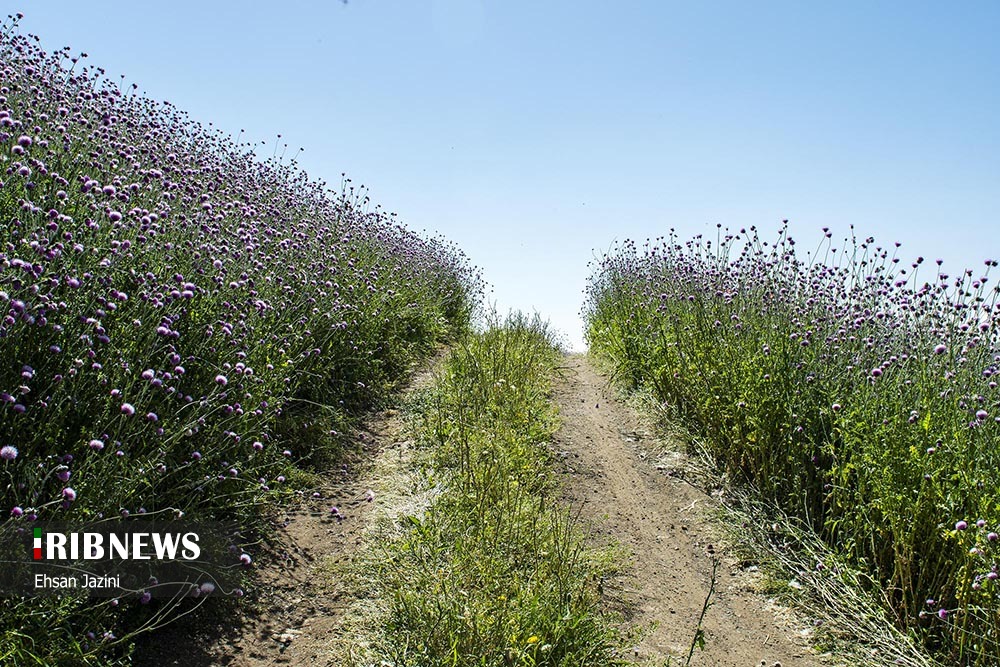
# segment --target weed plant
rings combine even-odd
[[[540,320],[514,315],[479,334],[470,336],[451,353],[418,430],[440,491],[423,515],[407,517],[405,531],[383,548],[371,579],[379,581],[379,594],[392,601],[381,626],[380,657],[397,667],[474,665],[487,666],[619,665],[614,624],[600,612],[597,583],[613,564],[608,554],[586,548],[581,529],[558,499],[546,444],[556,426],[556,415],[549,399],[550,379],[559,356],[547,327]]]

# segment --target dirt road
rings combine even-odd
[[[662,666],[668,656],[686,657],[710,585],[713,559],[720,557],[701,509],[713,500],[651,461],[656,445],[633,410],[619,402],[583,356],[568,356],[554,390],[563,423],[551,446],[560,455],[565,498],[592,527],[598,542],[613,541],[625,547],[632,559],[624,573],[603,583],[606,604],[627,613],[630,621],[649,630],[630,653],[636,663]],[[135,665],[161,665],[255,667],[278,665],[318,667],[341,664],[356,638],[343,626],[353,598],[343,579],[344,561],[356,555],[375,511],[389,511],[393,487],[406,480],[410,446],[403,418],[392,410],[375,416],[359,436],[363,455],[345,471],[330,471],[326,483],[277,517],[278,551],[262,555],[258,597],[247,615],[236,618],[173,624],[139,642]],[[729,667],[811,666],[820,664],[802,641],[792,641],[796,630],[779,621],[765,599],[750,589],[745,574],[732,571],[721,557],[715,596],[704,620],[705,650],[696,652],[691,665]],[[427,367],[415,377],[411,387],[425,386],[433,377]],[[378,497],[370,503],[367,490],[374,489]]]
[[[777,618],[770,602],[752,590],[746,574],[727,564],[714,541],[702,509],[714,501],[706,494],[669,474],[671,466],[651,461],[657,446],[632,409],[618,402],[608,384],[582,355],[567,356],[554,392],[563,422],[552,446],[563,461],[566,499],[581,509],[582,517],[593,525],[598,540],[608,537],[624,546],[632,556],[632,567],[624,574],[604,583],[605,596],[633,613],[632,622],[653,629],[636,645],[633,656],[640,663],[655,661],[660,666],[668,655],[686,657],[710,586],[713,560],[719,557],[716,591],[703,623],[705,651],[696,651],[691,664],[722,667],[809,666],[822,664],[800,638],[793,640],[796,630]]]

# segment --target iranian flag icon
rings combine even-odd
[[[34,560],[42,560],[42,528],[36,527],[33,534],[33,556]]]

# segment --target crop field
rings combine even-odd
[[[661,53],[659,29],[697,19],[650,2],[622,43],[602,53],[609,23],[583,12],[578,55],[554,48],[548,24],[468,2],[370,8],[346,2],[273,16],[227,16],[240,40],[244,24],[295,37],[294,49],[266,54],[288,87],[271,91],[322,148],[355,151],[377,128],[369,150],[395,197],[416,209],[414,221],[463,219],[448,235],[501,258],[522,299],[545,299],[550,287],[583,289],[584,354],[541,313],[501,312],[476,260],[444,236],[413,231],[343,173],[334,185],[307,174],[287,145],[232,136],[112,75],[69,47],[47,52],[14,13],[0,25],[0,667],[212,666],[483,667],[763,666],[992,667],[1000,664],[1000,281],[993,258],[958,273],[854,229],[817,233],[805,249],[787,219],[772,232],[753,227],[616,243],[576,281],[558,256],[634,234],[633,212],[698,216],[726,175],[716,163],[744,164],[757,134],[738,118],[735,141],[717,136],[719,117],[688,111],[717,105],[719,91],[737,90],[729,62],[693,37]],[[136,526],[205,539],[223,562],[154,549],[92,550],[87,540]],[[136,565],[135,583],[38,584],[36,572]],[[644,77],[625,80],[630,57],[648,68],[654,54],[680,63],[649,100]],[[694,58],[724,70],[715,82],[679,73]],[[738,11],[702,17],[713,38],[724,17],[745,37]],[[763,61],[779,73],[761,91],[787,87],[768,36]],[[643,199],[663,179],[676,210]],[[223,95],[223,74],[183,93]],[[250,60],[225,74],[245,93]],[[48,15],[55,26],[70,22],[69,3]],[[676,146],[680,171],[659,173]],[[760,99],[762,117],[789,100]],[[708,96],[680,105],[674,89]],[[322,108],[322,132],[305,116]],[[589,77],[612,76],[594,94]],[[174,577],[179,560],[196,579]],[[792,132],[788,146],[812,144]],[[827,109],[827,84],[814,107]],[[204,11],[237,14],[234,5]],[[772,210],[756,199],[746,210]]]
[[[994,665],[1000,658],[997,568],[1000,496],[1000,438],[998,290],[989,273],[998,263],[990,260],[978,270],[948,276],[932,261],[901,262],[892,245],[879,245],[871,238],[834,241],[829,234],[811,251],[803,252],[786,230],[770,243],[751,229],[733,233],[720,229],[718,238],[683,241],[671,236],[641,247],[625,242],[594,266],[585,307],[591,350],[612,361],[619,381],[630,387],[648,387],[703,439],[714,460],[730,479],[750,485],[763,497],[806,524],[868,576],[871,589],[884,591],[885,610],[898,625],[914,632],[950,664]]]
[[[348,184],[336,194],[284,161],[255,159],[251,147],[206,129],[175,108],[137,95],[65,51],[46,54],[7,24],[0,39],[0,470],[0,506],[8,522],[92,520],[121,515],[238,521],[253,527],[260,507],[282,496],[292,476],[336,458],[342,432],[362,409],[383,399],[414,359],[426,354],[437,342],[467,327],[479,288],[478,277],[455,247],[408,232]],[[0,656],[19,665],[98,655],[94,644],[115,647],[162,612],[145,609],[149,592],[139,590],[133,598],[92,603],[86,599],[0,601]],[[36,644],[33,638],[47,634],[61,640]]]

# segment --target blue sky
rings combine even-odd
[[[754,224],[772,234],[787,217],[796,236],[810,248],[827,225],[842,236],[853,222],[860,234],[903,243],[902,257],[943,258],[952,271],[1000,254],[1000,17],[998,2],[767,2],[380,0],[262,3],[216,1],[155,3],[45,1],[22,3],[22,31],[37,33],[48,50],[68,45],[90,53],[89,62],[139,85],[150,97],[169,100],[204,123],[273,143],[279,133],[312,176],[338,184],[342,171],[369,188],[372,197],[414,228],[440,232],[460,244],[496,289],[491,296],[501,308],[538,309],[579,348],[583,338],[577,317],[590,259],[618,240],[662,235],[673,226],[684,237],[712,230],[717,222],[737,228]]]

